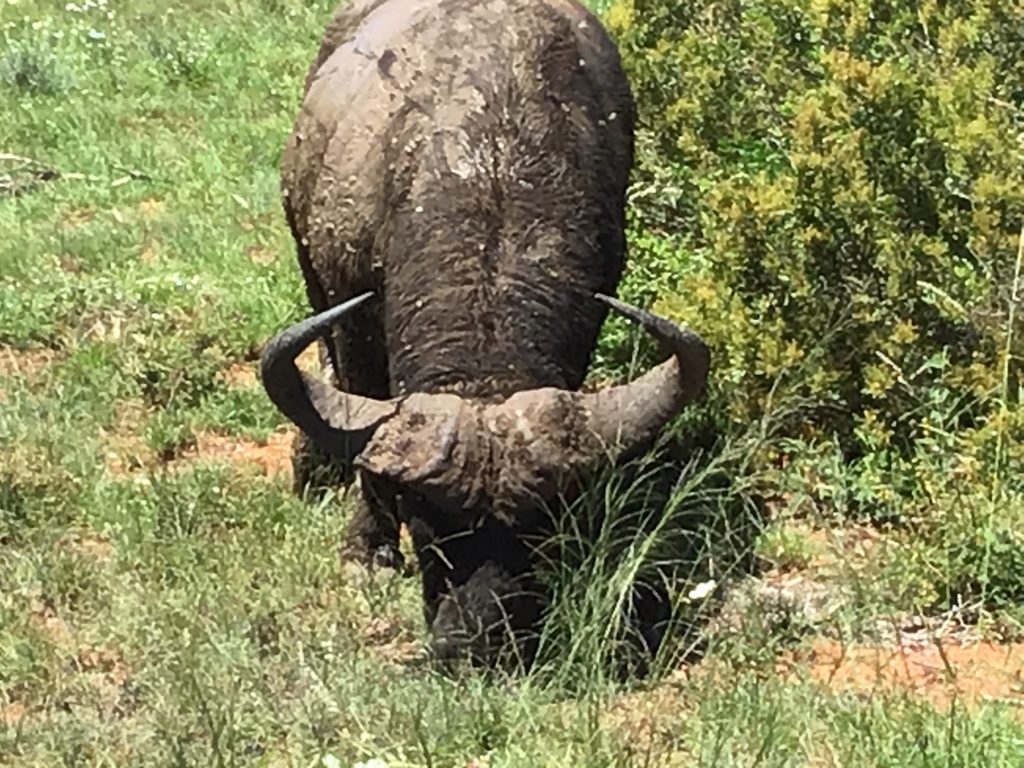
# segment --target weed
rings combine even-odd
[[[153,34],[146,42],[147,50],[164,73],[170,83],[195,87],[207,84],[212,76],[213,43],[207,33],[191,31],[185,34],[164,32]]]
[[[45,96],[54,96],[66,93],[74,87],[75,79],[70,69],[55,51],[49,49],[44,45],[38,46],[23,43],[12,46],[0,57],[0,82],[11,88],[34,94]]]

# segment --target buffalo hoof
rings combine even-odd
[[[411,570],[407,565],[405,558],[397,546],[389,544],[383,544],[372,549],[365,547],[348,544],[341,551],[340,556],[347,570],[360,570],[370,572],[378,570],[392,570],[404,576],[411,576]]]
[[[371,554],[371,563],[372,567],[382,569],[391,569],[403,574],[405,574],[407,570],[404,556],[397,547],[389,544],[385,544],[377,547]]]

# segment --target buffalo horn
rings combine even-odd
[[[640,325],[658,341],[664,350],[672,355],[669,359],[633,382],[582,395],[584,406],[589,413],[589,428],[614,455],[625,458],[650,445],[657,437],[661,429],[704,390],[710,363],[710,352],[699,335],[664,318],[604,295],[596,294],[596,298],[606,304],[614,311]]]
[[[371,297],[373,293],[367,292],[302,321],[280,333],[266,345],[261,357],[261,378],[266,392],[278,409],[322,448],[343,461],[350,461],[367,445],[378,425],[397,412],[398,404],[392,401],[381,401],[344,392],[319,379],[300,370],[294,360],[313,341],[327,332],[331,325]]]

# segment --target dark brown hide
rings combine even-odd
[[[328,26],[307,79],[302,108],[281,163],[286,214],[294,235],[311,305],[319,312],[370,290],[375,298],[339,320],[328,344],[338,389],[384,402],[354,400],[265,356],[264,378],[278,405],[329,453],[356,461],[364,497],[349,532],[349,553],[395,547],[398,518],[408,522],[421,565],[426,617],[444,654],[466,645],[474,655],[491,658],[501,618],[516,632],[531,630],[542,607],[526,541],[539,532],[539,501],[606,450],[604,438],[619,428],[648,437],[702,387],[708,364],[702,344],[691,367],[681,353],[630,392],[613,390],[586,398],[578,393],[607,307],[593,295],[614,292],[623,267],[625,193],[633,151],[634,106],[615,47],[594,16],[573,0],[356,0],[342,7]],[[656,424],[635,399],[657,394]],[[624,422],[594,407],[601,404],[621,410]],[[316,411],[294,409],[296,391]]]
[[[415,391],[446,391],[491,399],[542,385],[575,390],[582,382],[605,310],[591,298],[595,292],[613,292],[622,269],[624,196],[632,155],[633,102],[616,51],[595,18],[575,3],[514,0],[375,0],[345,5],[329,27],[282,165],[286,209],[297,239],[314,309],[320,310],[365,290],[376,290],[375,312],[344,324],[333,340],[343,389],[379,397]]]

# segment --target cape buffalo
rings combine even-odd
[[[346,537],[348,557],[398,562],[398,525],[407,523],[420,566],[425,612],[437,653],[492,661],[508,636],[531,636],[544,605],[530,540],[546,530],[547,504],[594,464],[640,451],[704,387],[710,358],[697,334],[602,295],[614,292],[623,268],[625,194],[633,152],[634,105],[616,48],[594,16],[574,0],[355,0],[340,9],[328,26],[307,78],[303,106],[284,150],[282,170],[285,210],[315,316],[283,332],[265,347],[261,374],[270,399],[325,454],[357,471],[361,499]],[[635,382],[589,394],[579,392],[608,305],[646,327],[673,356]],[[294,357],[317,338],[324,339],[335,379],[330,383],[299,370]],[[512,645],[529,658],[531,645]]]

